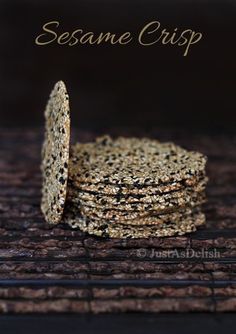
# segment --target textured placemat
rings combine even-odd
[[[208,169],[210,180],[208,188],[208,202],[205,206],[208,224],[195,233],[181,237],[143,239],[135,240],[109,240],[89,236],[61,225],[52,228],[44,222],[39,208],[41,179],[39,168],[42,131],[4,130],[0,131],[0,312],[18,313],[49,312],[116,312],[137,311],[141,312],[182,311],[236,311],[236,136],[212,136],[188,134],[174,131],[161,131],[153,129],[147,135],[163,140],[172,140],[188,148],[198,150],[209,156]],[[96,135],[76,130],[77,139],[86,141],[92,138]],[[122,133],[117,130],[119,134],[141,135],[140,131]]]

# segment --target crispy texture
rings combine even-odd
[[[72,179],[73,175],[69,176],[69,183],[71,188],[75,188],[80,191],[89,192],[93,192],[106,195],[111,195],[115,196],[117,195],[122,196],[141,195],[146,196],[156,194],[161,194],[168,193],[172,191],[176,191],[182,189],[186,187],[193,186],[197,185],[201,180],[206,179],[205,174],[206,173],[202,173],[190,179],[184,180],[177,182],[165,183],[158,185],[146,185],[132,184],[134,185],[128,184],[118,184],[114,185],[107,183],[97,182],[99,183],[89,183],[81,182],[75,179]]]
[[[126,138],[120,137],[114,140],[107,136],[97,138],[96,142],[74,145],[72,151],[72,157],[70,160],[70,179],[77,182],[98,183],[124,184],[137,185],[159,185],[164,183],[179,182],[183,180],[192,179],[205,171],[206,157],[197,152],[188,151],[172,143],[161,143],[158,141],[145,138],[140,139],[136,138]]]
[[[87,183],[78,181],[75,179],[69,179],[72,188],[76,188],[81,191],[88,192],[93,192],[106,195],[112,195],[114,196],[119,195],[123,196],[130,195],[141,195],[145,196],[147,195],[151,195],[155,193],[164,193],[179,190],[185,187],[184,183],[178,182],[172,182],[172,183],[155,186],[144,186],[140,185],[140,186],[120,184],[116,185],[101,183],[102,182],[96,183]]]
[[[93,201],[87,201],[72,199],[72,202],[83,208],[83,210],[87,210],[87,208],[95,209],[95,212],[103,212],[107,210],[117,212],[124,211],[128,213],[134,211],[138,212],[149,211],[154,211],[158,213],[173,211],[175,209],[180,207],[184,207],[192,204],[192,202],[195,203],[195,199],[199,199],[202,193],[199,194],[199,198],[196,194],[187,193],[182,197],[172,198],[160,200],[156,202],[150,203],[140,203],[122,204],[114,206],[110,205],[99,206],[95,205]]]
[[[89,233],[97,235],[124,238],[133,238],[157,236],[179,235],[196,230],[196,226],[204,223],[205,217],[201,212],[199,207],[205,200],[204,190],[207,180],[205,172],[206,157],[197,152],[188,151],[170,142],[164,143],[146,138],[126,138],[120,137],[114,140],[107,136],[97,138],[95,142],[83,144],[77,144],[71,148],[72,154],[69,158],[70,144],[70,116],[68,95],[64,84],[61,80],[55,86],[50,96],[45,112],[46,125],[45,130],[45,138],[42,149],[42,162],[41,167],[43,180],[41,208],[47,222],[54,224],[62,221]]]
[[[89,205],[84,203],[76,203],[76,201],[72,201],[71,203],[76,206],[81,213],[91,218],[96,218],[118,221],[121,219],[135,219],[139,217],[144,217],[148,215],[152,212],[156,214],[162,214],[166,213],[173,212],[181,208],[188,207],[194,207],[201,204],[205,202],[205,194],[203,191],[202,193],[196,194],[194,193],[179,199],[173,199],[167,202],[169,203],[145,204],[135,204],[129,209],[124,206],[118,206],[115,208],[111,207],[107,208],[99,207],[93,207]]]
[[[51,93],[45,112],[46,127],[45,128],[45,137],[42,149],[42,162],[41,167],[43,183],[42,186],[42,192],[41,209],[47,222],[54,224],[60,222],[63,213],[66,197],[68,173],[69,152],[70,138],[70,115],[68,95],[64,83],[59,80],[54,87]]]
[[[161,224],[154,224],[138,226],[116,223],[111,223],[108,221],[90,221],[89,219],[82,217],[75,217],[70,213],[64,218],[64,222],[68,224],[74,228],[78,228],[87,233],[103,237],[120,238],[139,238],[160,237],[177,235],[181,235],[195,231],[197,226],[199,226],[205,223],[205,216],[202,212],[197,212],[187,216],[182,220],[176,222],[176,221],[165,222]],[[155,217],[153,217],[153,221],[155,221]]]
[[[173,222],[177,223],[186,218],[193,215],[192,214],[201,212],[200,205],[195,207],[191,207],[181,208],[173,212],[162,214],[157,214],[153,212],[150,213],[144,217],[138,217],[135,219],[128,219],[124,220],[120,219],[119,221],[107,220],[110,224],[118,224],[138,226],[141,225],[156,225],[156,224],[160,225],[164,223]],[[85,219],[91,223],[92,222],[95,224],[105,220],[103,219],[95,217],[92,218],[85,215],[72,203],[67,203],[64,217],[82,218]]]
[[[168,201],[179,198],[179,201],[182,201],[182,199],[194,192],[197,193],[202,192],[205,188],[207,177],[198,183],[192,187],[186,187],[180,190],[176,191],[172,191],[168,193],[154,193],[151,195],[130,195],[122,196],[121,194],[113,195],[109,195],[93,192],[88,192],[79,190],[75,188],[70,188],[68,192],[68,199],[75,202],[87,205],[94,207],[104,207],[102,208],[111,207],[115,208],[118,206],[124,210],[126,209],[129,210],[134,209],[136,205],[140,204],[146,204],[146,208],[150,204],[160,204],[165,205],[166,202],[168,206]]]

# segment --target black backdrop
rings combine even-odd
[[[1,74],[0,79],[1,91],[0,126],[38,126],[43,124],[43,111],[50,89],[57,80],[62,79],[66,82],[70,95],[73,125],[88,128],[123,126],[150,126],[192,128],[199,130],[233,130],[235,125],[236,55],[235,35],[236,31],[236,1],[194,0],[159,1],[149,0],[50,0],[5,0],[1,0],[0,21],[0,58]],[[106,31],[119,32],[130,31],[135,34],[147,23],[153,20],[158,20],[164,28],[192,29],[203,33],[203,39],[191,48],[188,57],[183,57],[183,48],[156,45],[149,47],[144,47],[135,42],[125,46],[115,46],[103,45],[97,46],[79,45],[71,47],[52,44],[41,47],[35,44],[34,39],[42,30],[42,25],[51,20],[59,20],[61,31],[71,31],[77,28],[97,32]]]

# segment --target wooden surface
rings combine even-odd
[[[1,130],[0,135],[0,313],[38,313],[55,312],[88,313],[137,311],[142,312],[236,311],[236,144],[236,136],[211,136],[153,130],[148,132],[149,136],[167,140],[172,139],[188,148],[197,149],[209,156],[208,173],[210,180],[207,192],[208,202],[204,207],[207,217],[207,224],[195,233],[181,237],[142,239],[136,240],[102,239],[86,235],[78,230],[71,230],[68,226],[59,225],[53,228],[44,223],[39,207],[41,182],[39,169],[41,137],[41,131]],[[93,135],[79,131],[73,134],[79,140],[87,141]],[[197,252],[204,252],[205,257],[199,257]],[[215,254],[214,258],[207,258],[206,254]],[[187,257],[186,247],[191,254]],[[141,134],[137,131],[133,134]]]

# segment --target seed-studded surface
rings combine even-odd
[[[43,179],[41,208],[48,223],[58,223],[61,219],[64,208],[66,196],[68,173],[69,150],[70,138],[70,125],[69,104],[67,92],[64,84],[61,80],[55,86],[51,93],[45,112],[45,136],[42,151],[42,162],[41,167]]]
[[[68,223],[69,220],[70,222],[69,224],[76,228],[77,218],[79,218],[78,221],[79,222],[83,221],[83,224],[87,224],[92,223],[95,227],[96,223],[99,227],[101,222],[103,226],[109,224],[115,226],[120,224],[125,225],[137,226],[148,225],[158,225],[157,228],[165,223],[177,223],[182,220],[186,220],[186,218],[193,217],[193,214],[197,214],[201,213],[201,207],[195,207],[193,208],[189,207],[180,209],[170,213],[157,215],[159,214],[152,213],[144,217],[128,220],[129,219],[123,220],[121,219],[116,221],[112,220],[106,221],[102,219],[98,218],[90,218],[85,215],[85,216],[80,212],[79,214],[77,208],[73,203],[67,203],[65,210],[63,222]],[[78,223],[77,227],[79,227]]]
[[[189,215],[179,221],[173,221],[166,223],[156,224],[156,218],[152,217],[153,221],[152,225],[145,226],[137,225],[136,226],[116,223],[111,223],[107,221],[92,221],[82,217],[78,217],[74,218],[69,216],[65,218],[64,222],[75,228],[80,228],[81,230],[90,234],[95,235],[102,237],[121,238],[139,238],[160,237],[164,237],[176,235],[182,235],[186,233],[194,232],[196,230],[196,226],[199,226],[205,223],[205,218],[204,214],[200,213]]]
[[[101,213],[110,211],[119,213],[120,212],[128,212],[126,213],[133,212],[154,211],[158,214],[168,212],[172,212],[180,208],[188,205],[190,206],[194,206],[196,202],[200,203],[200,198],[204,198],[204,192],[191,194],[190,192],[185,192],[184,197],[173,198],[165,199],[159,199],[158,201],[150,203],[140,203],[138,202],[130,204],[124,204],[116,205],[115,207],[110,204],[106,205],[99,205],[95,204],[92,200],[83,200],[73,199],[70,201],[78,205],[78,207],[84,208],[84,207],[89,209],[86,211],[92,211]]]
[[[204,153],[208,156],[207,173],[209,180],[207,191],[208,202],[203,206],[206,214],[206,225],[198,228],[196,232],[174,237],[139,239],[119,239],[95,237],[61,224],[53,226],[46,223],[40,211],[41,174],[39,170],[42,134],[34,130],[24,131],[20,129],[12,131],[0,130],[0,313],[68,313],[153,312],[213,312],[236,311],[236,173],[236,135],[208,135],[183,132],[172,129],[168,132],[161,129],[149,129],[150,136],[165,140],[169,138],[179,144]],[[74,135],[75,140],[88,141],[95,137],[94,133],[85,132],[80,129]],[[143,136],[142,130],[137,130],[133,134]],[[131,136],[131,132],[122,133]],[[121,128],[115,133],[121,133]]]
[[[172,143],[161,143],[158,141],[145,138],[140,139],[119,137],[113,141],[109,136],[104,136],[96,139],[96,143],[77,144],[73,146],[72,157],[70,160],[70,178],[75,179],[79,182],[99,182],[115,184],[148,185],[158,185],[163,183],[178,182],[198,176],[203,173],[205,169],[206,157],[200,153],[186,150]]]
[[[113,185],[106,182],[106,184],[101,182],[95,183],[88,182],[88,183],[83,182],[76,180],[76,176],[72,176],[72,179],[68,179],[72,187],[77,188],[81,191],[89,192],[93,192],[101,194],[110,195],[117,195],[121,196],[134,195],[147,195],[167,193],[171,191],[176,191],[182,189],[187,186],[193,186],[203,179],[205,175],[200,175],[200,176],[178,182],[164,183],[160,185],[154,185],[150,186],[137,184],[134,183],[133,185],[129,184],[121,184]]]
[[[119,208],[115,209],[111,208],[109,209],[97,208],[86,205],[77,204],[78,212],[79,212],[88,217],[96,219],[107,219],[113,221],[118,221],[121,219],[126,220],[139,218],[148,216],[152,213],[158,214],[162,214],[166,213],[173,212],[181,208],[187,207],[194,207],[200,205],[204,203],[206,199],[204,193],[199,194],[193,194],[187,197],[180,202],[178,202],[178,206],[174,200],[171,204],[171,201],[168,207],[164,205],[163,206],[159,205],[156,206],[152,204],[151,206],[143,210],[143,204],[142,207],[136,207],[136,209],[130,210],[123,210]],[[72,203],[75,204],[77,203]]]
[[[137,218],[152,214],[160,214],[177,210],[184,207],[191,207],[201,204],[203,200],[204,180],[199,191],[187,188],[182,191],[155,197],[147,202],[125,203],[112,203],[102,198],[100,202],[97,197],[89,199],[79,197],[74,191],[79,183],[84,181],[97,183],[101,182],[120,185],[127,184],[139,188],[138,185],[153,186],[158,186],[169,183],[182,182],[189,179],[189,186],[195,184],[197,179],[204,178],[206,157],[198,152],[189,152],[170,142],[162,143],[156,140],[145,138],[127,138],[121,137],[114,139],[107,135],[97,138],[95,142],[82,144],[77,144],[70,149],[70,120],[68,94],[63,82],[58,82],[51,93],[45,112],[45,118],[46,122],[45,137],[42,150],[42,162],[41,167],[43,178],[41,208],[47,222],[58,223],[62,220],[66,199],[78,207],[78,214],[91,218],[95,217],[110,220],[117,220],[124,217],[124,220]],[[142,236],[141,232],[134,233],[132,226],[127,234],[118,226],[118,235],[135,235]],[[145,236],[155,235],[152,228],[147,227],[148,231]],[[70,159],[69,151],[73,151]],[[109,235],[113,234],[109,229]],[[71,187],[70,192],[66,189]],[[64,218],[64,222],[69,220]],[[101,229],[100,225],[96,228]],[[68,184],[68,175],[70,180]]]
[[[176,201],[176,206],[181,205],[186,202],[193,192],[200,193],[204,190],[206,185],[207,179],[205,179],[193,187],[186,187],[185,189],[177,191],[173,191],[168,193],[159,194],[132,196],[134,195],[124,196],[119,195],[115,196],[105,195],[104,194],[79,191],[76,189],[71,189],[69,186],[68,193],[68,199],[75,202],[99,208],[99,207],[106,208],[118,208],[124,210],[143,210],[150,209],[151,204],[156,206],[158,211],[158,204],[162,210],[164,206],[168,207],[172,201]]]

